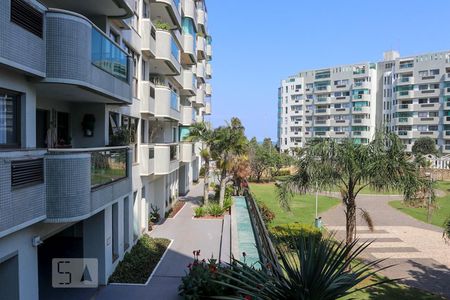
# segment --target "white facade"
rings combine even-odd
[[[375,64],[365,63],[360,64],[339,66],[326,69],[307,71],[302,72],[283,81],[279,89],[278,130],[278,142],[282,151],[304,146],[307,141],[312,138],[329,138],[338,139],[351,138],[358,143],[367,143],[375,132],[376,120],[375,116],[377,83],[377,72]]]
[[[308,138],[321,137],[338,139],[351,138],[358,143],[366,143],[372,139],[376,129],[384,127],[397,133],[409,152],[416,140],[421,137],[430,137],[435,139],[437,148],[445,153],[450,153],[450,121],[450,112],[447,112],[447,99],[450,95],[448,91],[450,84],[450,52],[432,53],[402,58],[396,50],[384,53],[384,60],[377,63],[357,64],[303,72],[282,81],[278,99],[278,142],[282,151],[304,146]]]
[[[1,0],[0,5],[0,29],[8,39],[0,41],[0,186],[0,291],[4,292],[6,283],[11,299],[37,299],[48,295],[49,277],[46,268],[51,256],[97,258],[99,262],[99,283],[105,284],[119,262],[140,236],[148,230],[148,218],[152,206],[157,207],[162,218],[181,195],[187,193],[192,182],[197,180],[201,163],[199,145],[183,141],[193,123],[203,121],[204,116],[210,113],[211,87],[207,81],[211,76],[211,38],[208,32],[206,7],[203,0],[164,1],[156,0],[99,0],[98,6],[83,2]],[[121,146],[121,132],[130,133],[129,145]],[[24,26],[14,22],[17,17],[32,25]],[[43,240],[43,245],[32,245],[32,239]],[[27,8],[36,11],[33,18],[27,12]]]

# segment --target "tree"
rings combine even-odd
[[[275,167],[278,156],[278,152],[274,148],[270,139],[266,137],[261,145],[260,145],[254,137],[249,144],[249,152],[250,166],[254,177],[259,183],[264,173],[270,171],[272,167]]]
[[[437,155],[438,152],[436,148],[435,140],[429,137],[421,137],[415,141],[413,146],[412,147],[412,153],[419,156],[422,155],[426,155],[430,154]]]
[[[251,173],[250,163],[248,157],[245,155],[241,155],[233,158],[230,164],[230,171],[235,188],[236,194],[240,195],[242,191],[241,190],[241,186],[243,181],[247,180],[250,177]]]
[[[348,245],[354,240],[356,233],[356,216],[357,212],[356,197],[365,187],[370,187],[376,190],[402,190],[406,201],[412,199],[417,191],[426,185],[426,180],[420,177],[416,164],[409,159],[398,136],[393,133],[377,132],[373,141],[367,145],[357,144],[349,139],[339,143],[333,140],[314,140],[304,149],[302,154],[298,159],[296,173],[285,182],[279,186],[279,198],[282,206],[289,208],[289,201],[294,191],[305,192],[316,188],[325,189],[337,186],[340,190],[342,201],[345,207],[346,225],[346,241]],[[361,210],[363,219],[372,227],[370,217],[366,211]]]
[[[444,224],[444,231],[443,235],[444,239],[449,240],[450,238],[450,215],[449,218],[448,217]]]
[[[215,139],[214,131],[210,129],[206,124],[202,122],[203,123],[197,123],[192,126],[189,134],[186,138],[187,141],[194,142],[202,142],[202,148],[200,154],[204,162],[205,173],[204,176],[204,190],[203,197],[205,206],[208,204],[209,196],[209,190],[210,168],[211,153],[210,148],[214,145]]]
[[[223,204],[225,193],[225,188],[227,184],[232,178],[230,175],[230,163],[233,157],[241,155],[245,153],[247,148],[247,140],[244,133],[244,128],[241,122],[238,118],[232,118],[230,123],[225,126],[218,127],[214,131],[214,142],[211,146],[211,152],[213,157],[216,161],[216,164],[220,172],[219,180],[220,186],[220,196],[219,200],[221,206]]]

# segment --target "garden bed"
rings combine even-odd
[[[180,200],[176,202],[169,212],[167,218],[172,218],[184,207],[185,203],[184,201],[180,201]]]
[[[109,279],[109,283],[136,284],[145,284],[148,280],[150,276],[168,247],[170,243],[170,240],[161,238],[152,238],[147,235],[143,235],[138,241],[136,245],[132,248],[130,252],[126,253],[124,258],[118,265],[116,269]]]

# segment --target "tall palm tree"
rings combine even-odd
[[[230,123],[225,126],[219,127],[215,129],[215,141],[211,147],[213,156],[216,160],[220,173],[219,179],[220,185],[220,196],[219,200],[221,205],[223,205],[225,194],[225,190],[227,183],[231,180],[232,176],[230,175],[231,163],[233,157],[239,156],[245,154],[247,149],[247,140],[244,133],[244,128],[241,122],[238,118],[232,118]]]
[[[186,141],[195,142],[202,142],[202,148],[200,153],[201,157],[204,162],[204,185],[203,200],[205,205],[209,204],[208,203],[209,197],[209,186],[210,172],[211,148],[214,143],[215,139],[214,131],[210,129],[208,125],[203,122],[194,124],[190,129],[190,134],[186,137]]]
[[[356,237],[356,216],[357,212],[356,197],[365,187],[370,187],[376,190],[402,190],[406,201],[412,199],[418,190],[426,185],[426,180],[419,177],[417,166],[407,155],[404,151],[404,146],[396,134],[383,132],[377,132],[373,141],[366,145],[356,144],[350,139],[339,143],[332,140],[314,140],[303,150],[298,160],[297,172],[279,187],[279,199],[282,206],[289,208],[289,201],[294,191],[305,192],[316,188],[325,189],[337,186],[340,190],[342,201],[345,207],[346,223],[346,241],[349,245]],[[362,216],[368,223],[369,227],[373,227],[367,211],[362,210]]]

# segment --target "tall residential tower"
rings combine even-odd
[[[447,101],[450,97],[450,52],[442,52],[401,58],[396,51],[385,52],[383,61],[376,63],[363,63],[302,72],[283,81],[278,91],[278,142],[282,151],[304,146],[308,139],[315,137],[336,139],[351,138],[356,143],[367,143],[372,139],[377,128],[385,128],[398,133],[409,152],[416,139],[427,136],[435,140],[437,148],[444,152],[450,153],[450,132],[447,140],[447,131],[450,131],[450,117],[447,123],[447,115],[450,115],[450,103],[447,110]]]
[[[0,283],[8,284],[7,297],[25,299],[52,298],[50,267],[52,257],[85,257],[98,259],[100,284],[105,284],[119,262],[142,234],[147,231],[149,213],[153,206],[163,218],[180,194],[186,194],[192,182],[198,180],[201,161],[199,154],[201,145],[184,141],[190,127],[211,113],[211,87],[207,80],[211,78],[212,39],[208,31],[208,15],[205,0],[102,0],[88,1],[66,0],[0,0],[0,267]]]

